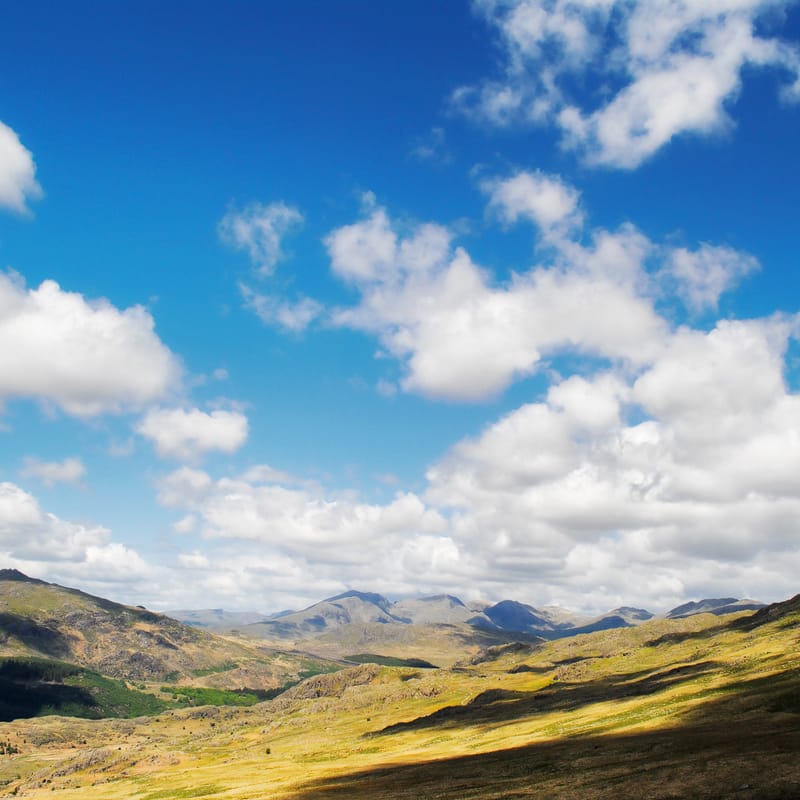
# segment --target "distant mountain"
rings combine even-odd
[[[204,609],[200,610],[168,610],[163,613],[187,625],[214,630],[229,630],[236,627],[262,621],[268,619],[270,615],[253,612],[241,612],[227,611],[223,609]]]
[[[181,619],[192,624],[229,629],[234,627],[249,636],[269,639],[300,640],[334,636],[336,631],[349,626],[387,626],[385,636],[379,636],[379,627],[368,634],[374,640],[396,641],[402,637],[402,633],[389,634],[388,629],[394,626],[462,626],[496,634],[508,641],[521,636],[554,639],[616,628],[637,626],[655,616],[645,609],[624,606],[595,617],[578,614],[556,606],[536,607],[509,599],[493,604],[464,602],[456,596],[445,594],[393,602],[379,594],[351,590],[316,603],[300,611],[283,612],[248,623],[231,613],[219,610],[211,612],[181,612]],[[756,601],[721,598],[686,603],[670,611],[667,616],[673,618],[708,612],[720,615],[737,611],[754,610],[764,606]],[[362,632],[346,634],[350,637],[368,635]]]
[[[273,636],[284,638],[300,638],[325,632],[345,625],[370,623],[393,624],[409,624],[411,620],[393,613],[391,602],[379,594],[349,591],[313,604],[304,610],[282,614],[277,618],[268,619],[246,626],[251,633],[257,628],[265,637]]]
[[[392,610],[395,615],[409,620],[414,624],[454,624],[470,622],[477,617],[486,619],[487,625],[491,622],[481,610],[467,605],[455,596],[445,594],[415,599],[406,599],[394,603]]]
[[[764,603],[749,599],[725,598],[714,598],[688,602],[674,608],[666,614],[667,618],[675,619],[702,613],[711,613],[717,615],[721,615],[748,610],[757,610],[764,607]]]

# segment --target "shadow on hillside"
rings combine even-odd
[[[28,647],[41,653],[53,657],[61,657],[68,656],[71,651],[69,638],[59,631],[26,617],[3,611],[0,615],[0,634],[5,637],[14,636]]]
[[[799,704],[793,713],[774,713],[776,700],[790,696],[800,697],[800,676],[788,673],[731,685],[722,696],[702,703],[671,727],[625,734],[578,736],[485,753],[388,766],[308,782],[287,800],[347,800],[360,797],[378,800],[506,800],[526,798],[580,798],[584,800],[674,800],[691,797],[697,800],[739,799],[744,800],[796,800],[800,795],[800,745]]]
[[[91,718],[101,716],[96,710],[96,702],[92,694],[88,690],[67,685],[37,681],[31,682],[19,682],[0,676],[0,721],[6,722],[18,719],[34,717],[44,714],[57,714],[64,713]]]
[[[493,689],[481,693],[465,705],[451,706],[440,709],[427,716],[389,726],[367,736],[381,736],[412,730],[441,727],[446,728],[507,722],[554,711],[570,711],[595,703],[647,695],[662,691],[678,683],[694,679],[719,667],[716,662],[708,661],[674,668],[653,674],[652,671],[623,674],[606,679],[576,683],[558,683],[537,691],[512,691]]]

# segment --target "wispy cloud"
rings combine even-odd
[[[643,0],[637,3],[560,0],[545,5],[535,0],[474,0],[475,9],[499,32],[505,55],[501,76],[474,86],[462,86],[453,93],[453,103],[461,111],[494,125],[527,124],[555,125],[562,132],[564,146],[577,150],[588,163],[633,169],[679,135],[690,133],[704,135],[726,129],[732,123],[727,107],[740,90],[745,67],[772,68],[789,80],[781,96],[792,102],[800,97],[800,50],[763,30],[762,17],[777,5],[756,0],[727,0],[712,4]],[[596,93],[586,92],[586,76],[592,75]],[[582,93],[573,90],[577,84],[585,87]]]
[[[78,457],[67,458],[60,462],[52,462],[42,461],[34,457],[25,457],[20,475],[24,477],[33,477],[38,479],[46,486],[51,487],[59,483],[64,483],[76,485],[80,484],[86,473],[86,469],[82,461]]]
[[[245,251],[250,259],[255,269],[263,276],[272,274],[276,266],[285,256],[281,246],[285,236],[302,225],[304,218],[299,210],[282,202],[275,202],[270,204],[252,203],[240,210],[232,209],[225,214],[217,227],[221,240],[235,249]]]
[[[255,291],[244,283],[240,283],[239,288],[246,307],[254,311],[261,321],[267,325],[275,326],[294,333],[299,333],[303,331],[317,318],[323,313],[323,307],[319,302],[307,297],[303,297],[296,301],[292,301],[268,294]]]

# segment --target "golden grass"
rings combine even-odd
[[[730,624],[748,614],[719,618],[707,615],[676,621],[653,621],[636,628],[602,632],[549,643],[531,653],[509,652],[494,660],[437,670],[366,666],[309,680],[272,702],[245,709],[189,709],[161,714],[157,719],[86,721],[54,717],[1,724],[0,739],[19,743],[20,755],[0,756],[0,785],[16,797],[165,800],[190,797],[291,800],[408,799],[571,798],[758,798],[764,800],[800,797],[800,655],[800,613],[795,612],[756,627]]]

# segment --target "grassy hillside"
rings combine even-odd
[[[54,660],[29,658],[0,659],[0,720],[5,721],[21,718],[56,714],[98,719],[104,717],[133,717],[157,713],[166,709],[168,704],[148,693],[129,688],[123,681],[111,679],[76,665]]]
[[[743,798],[769,800],[800,797],[800,598],[754,613],[650,621],[638,627],[597,633],[530,646],[494,648],[444,670],[365,664],[333,674],[314,676],[268,703],[242,708],[193,708],[164,712],[152,719],[90,721],[53,717],[0,724],[0,740],[20,752],[0,757],[0,779],[10,796],[159,800],[194,797],[254,800],[269,797],[279,800],[412,799],[492,800],[502,798],[654,798]]]
[[[14,570],[0,570],[0,658],[50,658],[72,663],[109,677],[156,686],[164,682],[227,689],[249,688],[259,690],[275,689],[308,674],[335,668],[329,661],[284,650],[269,649],[252,642],[213,635],[143,608],[127,606],[71,589],[29,578]]]

